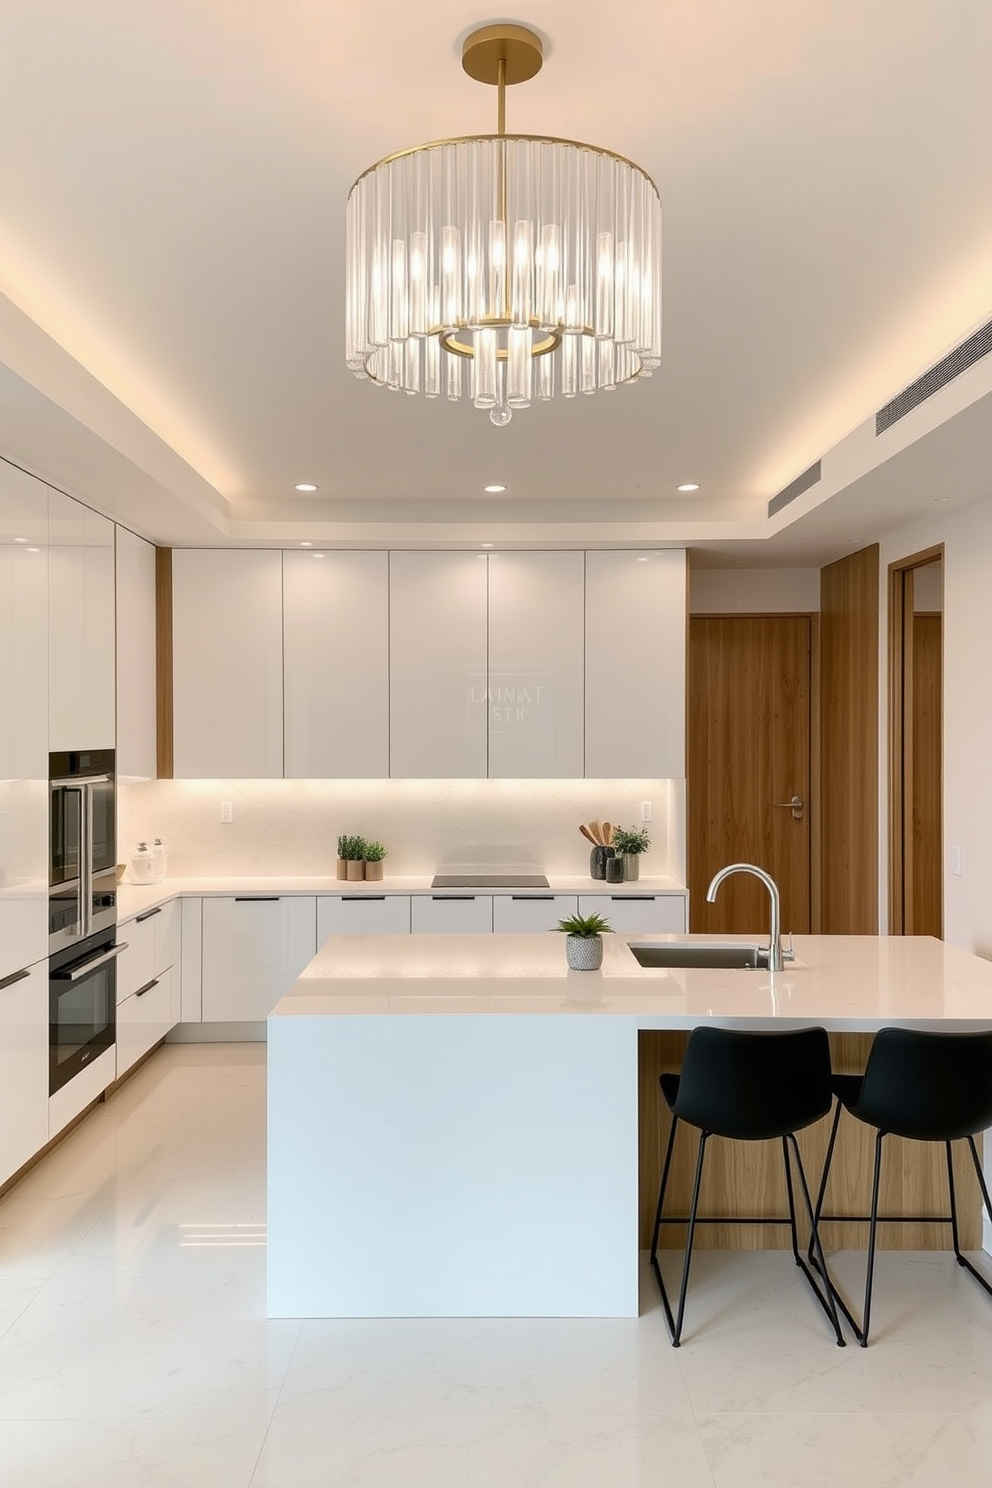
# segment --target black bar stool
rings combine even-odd
[[[834,1075],[831,1083],[838,1100],[816,1206],[816,1220],[868,1220],[870,1226],[863,1315],[860,1325],[839,1295],[837,1300],[863,1348],[868,1341],[878,1220],[901,1223],[925,1221],[950,1224],[955,1258],[992,1295],[992,1286],[960,1251],[951,1142],[963,1138],[968,1144],[986,1210],[992,1222],[992,1206],[973,1137],[992,1126],[992,1031],[969,1033],[939,1033],[891,1027],[880,1030],[874,1038],[864,1076]],[[950,1211],[948,1216],[915,1215],[879,1216],[878,1209],[883,1138],[890,1134],[925,1142],[945,1143]],[[823,1215],[822,1210],[841,1112],[846,1109],[853,1117],[877,1129],[870,1215]],[[810,1260],[817,1265],[819,1258],[810,1254]]]
[[[661,1091],[672,1112],[672,1123],[664,1161],[652,1240],[651,1258],[673,1347],[680,1346],[695,1229],[698,1223],[789,1223],[794,1256],[833,1326],[838,1346],[844,1346],[833,1293],[819,1241],[810,1193],[794,1133],[827,1115],[831,1102],[831,1076],[828,1037],[823,1027],[757,1034],[702,1027],[690,1032],[680,1075],[661,1074]],[[698,1205],[707,1142],[712,1135],[747,1141],[781,1138],[789,1208],[788,1219],[698,1215]],[[689,1216],[665,1217],[663,1210],[678,1123],[686,1122],[700,1130],[694,1185]],[[673,1317],[658,1258],[660,1226],[674,1223],[688,1225],[677,1316]],[[811,1230],[811,1246],[825,1285],[821,1287],[799,1253],[790,1148],[796,1165]]]

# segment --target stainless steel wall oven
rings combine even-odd
[[[50,756],[50,810],[49,905],[50,950],[53,954],[116,926],[116,860],[115,759],[113,750],[56,752]]]
[[[50,998],[49,1036],[50,1064],[49,1094],[54,1094],[101,1052],[113,1046],[116,1034],[116,957],[126,948],[126,944],[115,944],[115,931],[95,934],[50,958],[49,994]]]

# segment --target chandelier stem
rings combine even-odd
[[[506,59],[504,55],[498,59],[497,70],[497,133],[502,137],[506,132],[505,110],[506,94]]]

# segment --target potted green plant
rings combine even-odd
[[[623,881],[636,881],[639,877],[639,858],[650,846],[650,835],[646,829],[633,827],[628,829],[617,827],[613,835],[613,844],[616,854],[623,859]]]
[[[602,933],[613,933],[607,920],[597,912],[587,916],[576,915],[560,920],[557,929],[566,934],[566,957],[569,968],[579,970],[595,970],[601,968],[603,957]]]
[[[383,861],[388,852],[381,842],[372,840],[364,842],[364,878],[368,881],[380,881],[383,877]]]
[[[361,881],[364,877],[364,871],[365,841],[361,836],[353,835],[345,838],[346,875],[347,881]]]
[[[351,841],[350,837],[344,834],[339,834],[337,841],[337,853],[336,876],[338,880],[347,880],[347,869],[348,849]]]

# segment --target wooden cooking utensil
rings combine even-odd
[[[605,844],[600,823],[594,820],[588,824],[597,845],[604,846]]]
[[[585,824],[580,824],[579,828],[580,832],[589,842],[595,846],[598,845],[593,835]]]
[[[613,828],[609,821],[605,821],[602,826],[604,845],[609,846],[612,844]]]

